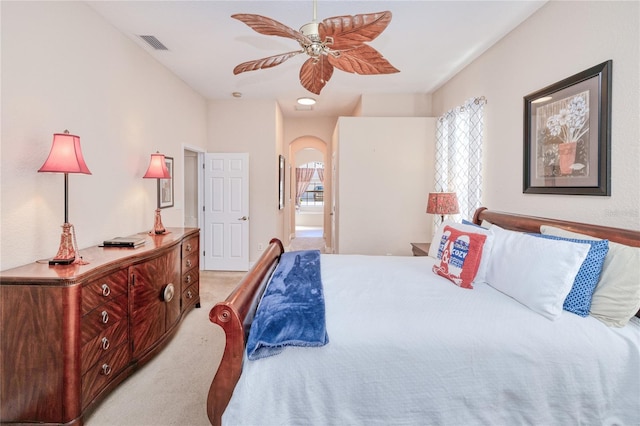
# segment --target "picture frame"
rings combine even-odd
[[[611,196],[611,169],[610,165],[612,61],[608,60],[524,97],[524,142],[523,193]]]
[[[162,209],[163,208],[174,207],[174,161],[173,157],[169,157],[165,156],[165,163],[171,177],[167,179],[158,179],[158,192],[157,190],[158,198],[158,207]]]
[[[278,203],[278,209],[280,210],[284,209],[285,205],[285,159],[283,155],[279,155],[278,163],[279,171],[278,192],[279,190]]]

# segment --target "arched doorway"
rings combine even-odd
[[[328,233],[326,227],[326,209],[325,200],[328,200],[327,196],[330,183],[324,171],[328,170],[326,154],[327,146],[325,142],[316,137],[310,136],[305,136],[296,139],[289,145],[289,152],[291,168],[290,177],[290,187],[291,201],[289,211],[290,245],[291,249],[301,249],[316,248],[324,250],[327,244],[326,237]]]

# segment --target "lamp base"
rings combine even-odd
[[[49,261],[49,265],[64,264],[71,264],[75,259],[75,252],[71,230],[72,224],[65,222],[62,226],[63,231],[62,232],[60,240],[60,245],[57,253],[55,257]]]
[[[157,235],[158,235],[166,233],[166,230],[162,223],[161,216],[161,211],[158,207],[155,211],[154,228],[151,232]]]

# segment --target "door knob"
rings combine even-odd
[[[248,217],[247,216],[243,216],[239,218],[238,219],[238,220],[243,221],[249,220],[248,219]]]

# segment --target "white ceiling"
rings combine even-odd
[[[361,94],[390,94],[429,93],[435,90],[542,6],[546,0],[480,1],[352,1],[320,0],[317,4],[318,21],[332,16],[361,14],[390,10],[393,15],[392,21],[382,34],[369,44],[380,52],[400,73],[385,75],[363,76],[336,70],[319,97],[308,92],[299,83],[298,72],[307,55],[298,55],[276,67],[233,75],[232,69],[239,63],[300,49],[298,43],[291,39],[259,34],[241,22],[229,17],[235,13],[248,13],[268,16],[296,30],[313,19],[313,0],[267,1],[165,1],[87,1],[89,5],[109,22],[207,99],[232,99],[232,92],[242,92],[242,99],[276,99],[286,117],[332,116],[351,114]],[[309,95],[318,100],[312,111],[294,110],[296,98]],[[153,35],[167,47],[168,51],[153,50],[139,35]]]

